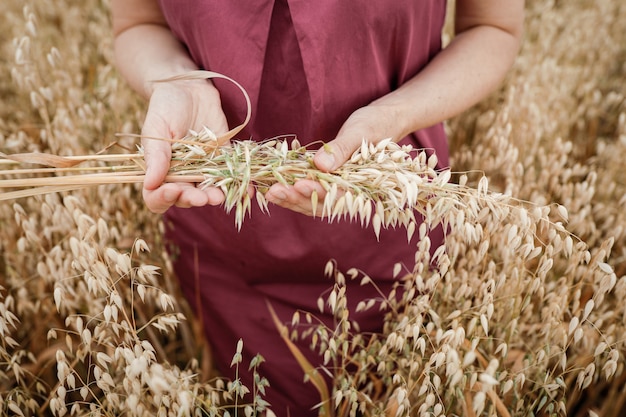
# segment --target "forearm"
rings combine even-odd
[[[116,35],[115,42],[115,55],[117,68],[132,88],[145,98],[149,98],[155,81],[196,69],[197,65],[193,62],[183,47],[166,26],[148,23],[133,26]]]
[[[498,86],[515,60],[519,47],[521,34],[507,32],[496,26],[482,25],[468,29],[456,36],[448,47],[440,52],[421,72],[398,89],[372,103],[371,106],[380,106],[383,111],[392,114],[393,119],[398,121],[393,136],[399,139],[414,131],[436,124],[459,114],[484,98]]]

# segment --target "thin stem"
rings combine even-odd
[[[145,174],[141,171],[130,171],[128,172],[120,172],[114,175],[108,173],[79,175],[55,177],[37,178],[0,180],[0,188],[19,188],[30,187],[53,186],[61,186],[74,185],[78,186],[89,185],[119,184],[138,183],[144,182]],[[168,175],[165,179],[166,182],[201,182],[205,180],[204,175]]]
[[[137,158],[143,158],[143,156],[139,154],[91,154],[89,155],[80,155],[64,156],[61,158],[73,161],[103,161],[107,162],[124,161],[131,161]],[[14,165],[23,163],[25,162],[15,159],[11,159],[11,157],[0,158],[0,165]],[[31,154],[18,154],[16,155],[11,155],[14,157],[18,156],[22,156],[26,157]]]

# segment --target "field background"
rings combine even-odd
[[[626,21],[626,3],[620,0],[527,0],[526,34],[520,56],[501,89],[477,106],[448,123],[454,171],[469,171],[469,184],[475,186],[483,173],[489,178],[491,188],[540,206],[561,205],[568,210],[567,230],[588,246],[588,252],[576,261],[555,253],[541,281],[523,281],[518,294],[531,294],[516,321],[517,332],[509,332],[512,319],[498,312],[507,305],[496,303],[486,325],[507,340],[506,347],[485,340],[479,350],[486,359],[499,357],[496,394],[512,415],[531,415],[618,416],[626,414],[626,303]],[[119,415],[134,409],[137,415],[156,413],[176,415],[196,400],[217,405],[225,387],[219,382],[203,383],[213,374],[208,350],[185,303],[180,299],[160,237],[161,220],[144,208],[138,186],[103,186],[0,203],[0,414],[47,415],[73,412],[77,415]],[[68,155],[95,154],[115,142],[114,151],[135,151],[137,139],[119,133],[139,133],[144,107],[114,71],[107,1],[70,1],[3,0],[0,9],[0,153],[41,152]],[[469,415],[504,415],[487,389],[486,407],[474,406],[485,398],[463,389],[458,397],[451,389],[440,396],[449,416],[466,409]],[[456,263],[454,287],[480,281],[483,269]],[[504,277],[512,260],[496,247],[489,256]],[[440,302],[440,316],[454,321],[455,303]],[[515,373],[515,388],[507,398],[506,381]],[[467,339],[475,331],[468,310]],[[467,377],[487,373],[492,362],[478,373],[468,370]],[[445,403],[445,398],[465,398],[465,402]],[[534,382],[521,384],[519,374]],[[397,390],[382,399],[398,398]]]

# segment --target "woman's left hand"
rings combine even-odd
[[[370,105],[359,109],[352,114],[344,124],[335,139],[327,143],[317,151],[314,157],[314,162],[317,168],[324,172],[332,172],[343,165],[361,145],[363,140],[374,143],[389,137],[398,138],[393,135],[399,131],[400,123],[393,116],[389,108],[373,103]],[[311,216],[316,215],[321,216],[326,190],[318,181],[304,179],[298,181],[290,187],[279,183],[272,185],[264,197],[270,202],[291,210]],[[313,207],[312,193],[317,193],[317,207]]]
[[[341,128],[336,138],[315,154],[314,162],[319,169],[331,173],[345,163],[364,140],[375,143],[389,137],[397,141],[411,133],[443,121],[461,113],[482,99],[497,88],[514,61],[520,46],[523,28],[524,0],[457,0],[455,14],[455,36],[451,43],[434,57],[427,66],[398,88],[352,114]],[[303,180],[289,187],[278,184],[272,186],[266,195],[267,200],[295,211],[312,215],[311,195],[313,191],[317,192],[318,205],[322,205],[325,192],[321,184],[308,180]],[[318,206],[316,213],[322,214]]]

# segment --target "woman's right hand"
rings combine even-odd
[[[115,37],[115,55],[117,68],[131,87],[150,102],[142,130],[147,171],[143,187],[143,197],[148,208],[153,212],[162,213],[172,206],[187,207],[221,204],[224,200],[224,194],[218,189],[199,190],[194,184],[163,183],[170,167],[171,155],[171,143],[150,138],[178,139],[186,136],[190,128],[199,132],[205,125],[218,136],[228,131],[226,118],[223,113],[219,94],[212,82],[203,79],[154,82],[196,70],[198,66],[191,58],[186,49],[171,32],[156,0],[112,0],[111,5],[113,29]]]
[[[156,213],[162,213],[172,206],[191,207],[220,204],[225,200],[222,191],[216,188],[200,189],[191,183],[164,183],[169,170],[171,158],[171,142],[152,138],[178,139],[185,136],[190,129],[199,131],[205,126],[212,130],[218,136],[228,130],[227,122],[222,109],[218,92],[210,81],[202,80],[176,80],[176,81],[153,82],[148,109],[142,130],[142,141],[146,166],[146,172],[143,187],[143,198],[148,209]]]

